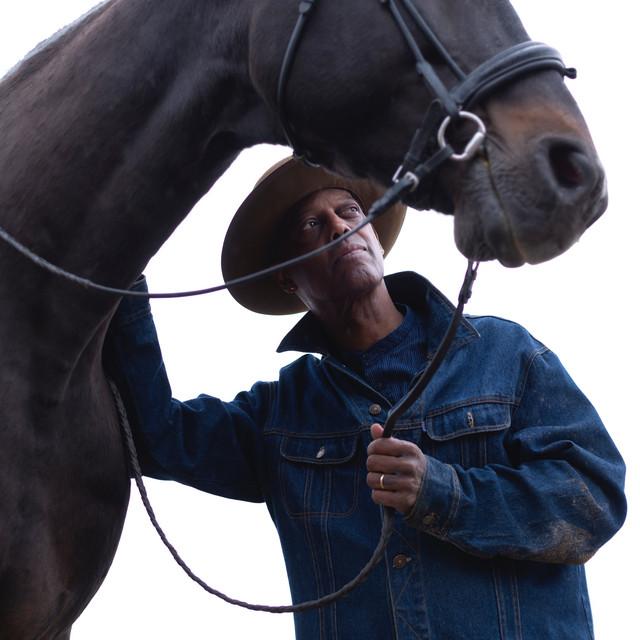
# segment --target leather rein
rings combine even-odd
[[[345,240],[378,217],[425,180],[430,180],[437,169],[446,161],[469,161],[484,143],[486,129],[482,120],[468,109],[497,88],[517,78],[542,70],[554,70],[570,78],[576,78],[576,69],[567,68],[556,50],[544,44],[533,42],[519,43],[495,55],[466,75],[425,20],[412,0],[378,0],[390,13],[401,32],[416,61],[416,70],[433,98],[404,158],[394,175],[392,184],[379,200],[375,202],[362,222],[339,238],[309,253],[251,274],[208,288],[181,292],[155,293],[134,291],[105,286],[62,269],[32,251],[0,226],[0,238],[41,268],[90,290],[121,296],[153,298],[176,298],[207,294],[267,276],[309,259]],[[385,506],[380,540],[370,559],[358,575],[336,592],[308,602],[281,606],[253,604],[234,599],[211,587],[194,573],[181,558],[160,527],[148,498],[124,405],[116,386],[111,383],[134,478],[149,516],[161,539],[185,573],[205,590],[229,603],[253,610],[275,613],[299,612],[330,604],[362,583],[381,559],[393,529],[394,511]],[[389,412],[384,427],[384,437],[390,437],[398,417],[411,406],[424,390],[442,362],[454,338],[478,268],[477,263],[469,262],[452,320],[434,356],[412,389]],[[299,3],[297,20],[290,37],[281,66],[276,95],[276,107],[285,136],[296,155],[313,165],[313,155],[301,145],[294,127],[287,117],[285,100],[286,90],[303,32],[318,0],[303,0]],[[450,90],[443,83],[433,65],[426,60],[403,14],[408,14],[418,29],[459,81]],[[449,124],[467,119],[475,124],[476,130],[461,153],[457,153],[445,138]]]

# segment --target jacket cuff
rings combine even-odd
[[[150,315],[151,311],[150,303],[148,297],[139,297],[123,296],[112,320],[111,325],[116,328],[124,327],[143,317]],[[130,288],[131,291],[142,292],[148,293],[146,277],[142,274],[133,284]]]
[[[407,524],[419,530],[439,538],[445,538],[458,509],[460,500],[461,490],[458,478],[453,466],[444,463],[427,455],[426,459],[427,465],[416,502],[413,508],[405,518]]]

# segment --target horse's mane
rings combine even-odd
[[[22,76],[37,72],[40,68],[48,62],[58,49],[68,43],[75,35],[83,25],[98,17],[114,0],[103,0],[78,18],[60,29],[38,44],[0,78],[0,83],[10,83],[17,80]]]

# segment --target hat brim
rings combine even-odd
[[[311,167],[294,158],[287,158],[273,166],[260,180],[238,210],[230,224],[224,241],[221,258],[223,278],[227,282],[271,266],[274,234],[291,207],[308,195],[321,189],[332,188],[344,189],[353,192],[359,199],[366,212],[384,192],[384,188],[370,181],[344,178],[319,167]],[[271,315],[283,315],[304,311],[305,307],[295,295],[288,294],[281,290],[274,277],[267,277],[246,284],[229,287],[230,294],[241,304],[254,312]],[[406,208],[404,204],[398,203],[373,222],[386,256],[393,246],[403,224]]]

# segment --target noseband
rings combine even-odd
[[[409,149],[392,179],[396,183],[403,178],[411,184],[409,190],[415,190],[422,180],[433,173],[445,160],[465,161],[472,158],[484,140],[486,129],[481,119],[467,110],[498,88],[515,79],[541,70],[554,70],[570,78],[576,78],[576,70],[565,66],[558,52],[545,44],[530,41],[520,43],[498,53],[467,74],[459,66],[424,18],[412,0],[399,0],[415,25],[457,79],[457,84],[448,90],[435,68],[424,56],[396,0],[379,0],[390,12],[416,61],[416,70],[433,98],[428,108],[422,124],[416,131]],[[302,0],[299,5],[299,13],[282,62],[277,89],[276,106],[284,134],[295,155],[313,165],[317,164],[312,155],[297,141],[293,126],[286,116],[285,93],[294,60],[306,23],[317,0]],[[461,153],[456,153],[446,140],[446,132],[449,124],[462,119],[472,121],[478,128]]]

